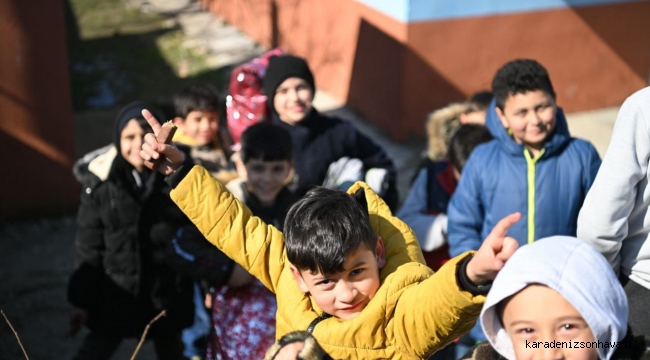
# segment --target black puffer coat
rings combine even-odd
[[[148,322],[164,308],[169,314],[155,323],[150,330],[151,334],[162,331],[178,331],[193,322],[192,282],[189,278],[180,276],[164,264],[164,253],[177,229],[189,221],[169,198],[169,190],[161,174],[154,172],[143,178],[144,186],[138,187],[132,168],[117,152],[116,147],[110,147],[108,151],[98,156],[88,163],[81,161],[74,171],[83,183],[78,219],[78,230],[76,238],[77,266],[69,282],[68,299],[75,306],[88,310],[88,327],[94,331],[121,336],[140,336]]]

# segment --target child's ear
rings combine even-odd
[[[365,191],[364,189],[360,189],[354,194],[352,196],[361,206],[366,212],[368,211],[368,207],[367,200],[365,196]]]
[[[495,111],[503,127],[507,129],[509,128],[509,124],[504,114],[500,108],[499,107],[495,107]]]
[[[375,253],[377,260],[378,268],[381,269],[386,265],[385,247],[383,241],[382,237],[378,237],[376,246]]]
[[[308,293],[309,291],[299,271],[294,265],[290,265],[290,270],[300,289],[303,293]]]

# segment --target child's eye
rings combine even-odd
[[[534,331],[534,329],[530,328],[524,328],[517,330],[516,333],[521,334],[532,334]]]
[[[573,324],[567,323],[568,324],[563,324],[561,327],[562,330],[572,330],[577,328],[577,326]]]
[[[352,271],[351,271],[350,275],[353,276],[355,276],[360,274],[365,270],[361,268],[360,269],[356,269]]]
[[[323,280],[317,283],[317,285],[321,285],[325,286],[326,285],[330,285],[332,282],[332,280],[328,279],[324,279],[326,280]]]

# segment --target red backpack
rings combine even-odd
[[[254,124],[268,119],[269,115],[266,103],[267,97],[262,90],[263,79],[269,62],[269,57],[282,55],[285,53],[281,49],[277,48],[267,52],[261,56],[239,66],[234,69],[231,75],[231,79],[229,85],[229,94],[226,99],[226,105],[227,125],[233,144],[233,150],[237,150],[241,135],[248,127]]]

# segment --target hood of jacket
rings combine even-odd
[[[585,320],[590,328],[596,341],[615,343],[624,338],[627,330],[628,316],[627,298],[621,285],[606,259],[588,243],[573,237],[555,236],[536,241],[517,250],[497,276],[487,297],[481,316],[483,329],[494,349],[509,360],[515,360],[513,345],[497,314],[497,304],[522,290],[530,284],[542,284],[556,291],[575,307]],[[615,349],[601,347],[597,349],[600,359],[609,360]]]
[[[74,164],[73,169],[73,173],[76,179],[81,183],[87,182],[90,178],[95,177],[101,181],[105,181],[108,178],[113,162],[117,156],[117,149],[112,143],[101,148],[95,150],[85,155]]]
[[[516,156],[523,156],[523,145],[517,143],[504,127],[496,113],[496,101],[492,100],[486,115],[486,125],[501,147],[507,153]],[[558,152],[569,143],[571,139],[566,118],[562,109],[557,106],[556,115],[556,123],[554,131],[547,140],[544,146],[545,152],[547,156]]]
[[[425,155],[432,161],[440,160],[446,157],[448,148],[453,135],[460,125],[460,115],[467,110],[467,106],[463,103],[453,103],[445,107],[435,111],[430,114],[427,120],[426,125],[428,140],[428,147]]]

